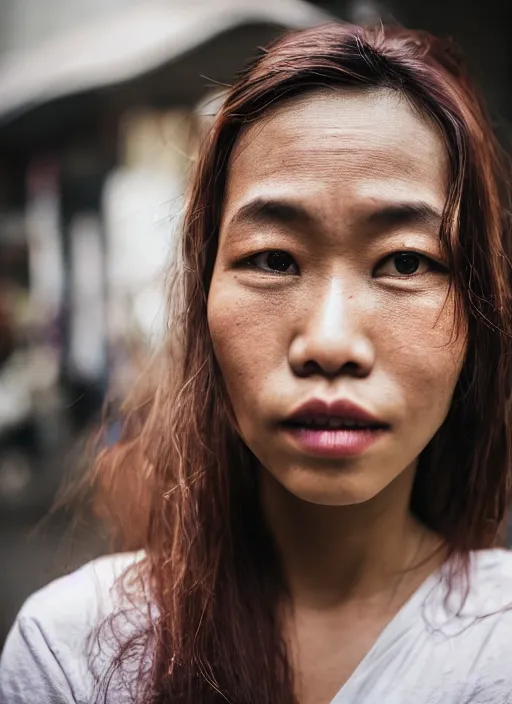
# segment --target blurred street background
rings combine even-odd
[[[508,150],[512,135],[512,0],[386,0],[339,0],[308,2],[301,0],[0,0],[0,646],[24,598],[44,583],[107,549],[93,522],[84,521],[71,532],[72,507],[46,518],[63,478],[78,477],[87,461],[87,439],[98,429],[107,392],[113,407],[131,385],[141,363],[151,354],[163,332],[163,276],[179,230],[187,178],[199,140],[222,97],[222,89],[259,47],[288,28],[306,27],[335,17],[356,23],[391,21],[455,38],[464,49],[490,103],[498,134]],[[108,441],[115,441],[116,425],[110,428]]]

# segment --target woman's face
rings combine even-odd
[[[351,505],[372,499],[405,472],[412,472],[417,458],[445,420],[463,361],[466,335],[454,331],[454,300],[439,239],[440,220],[446,197],[448,169],[444,144],[438,130],[396,93],[383,91],[317,91],[281,105],[241,134],[230,159],[218,250],[208,301],[208,320],[214,348],[238,423],[239,432],[264,469],[288,491],[306,501],[327,505]]]

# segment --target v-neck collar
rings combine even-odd
[[[419,603],[440,583],[446,565],[441,565],[425,579],[407,600],[395,615],[387,624],[381,632],[373,645],[356,667],[351,675],[332,700],[330,704],[352,704],[352,697],[369,670],[370,666],[381,653],[387,650],[391,642],[396,639],[397,633],[403,632],[406,624],[410,622],[410,615],[416,611]]]

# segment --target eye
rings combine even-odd
[[[386,276],[400,278],[404,278],[416,276],[428,273],[430,271],[447,271],[444,266],[424,255],[414,252],[397,252],[385,258],[377,267],[375,271],[375,276]]]
[[[262,271],[275,274],[286,274],[297,275],[299,272],[298,266],[292,256],[286,252],[281,250],[269,250],[252,256],[246,260],[247,264]]]

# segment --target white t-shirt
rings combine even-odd
[[[446,590],[439,571],[426,580],[383,631],[375,644],[330,704],[512,704],[512,553],[504,550],[488,550],[472,554],[469,593],[462,609],[460,595],[455,594],[446,602]],[[107,615],[119,609],[119,603],[110,591],[115,578],[142,555],[134,553],[101,558],[58,580],[29,598],[19,614],[6,643],[0,663],[0,704],[92,704],[94,700],[94,681],[85,647],[95,626]],[[103,650],[96,664],[99,672],[109,663],[108,650]],[[128,694],[117,691],[114,701],[119,704],[129,700]],[[128,618],[124,621],[126,629],[136,628],[140,620]]]

